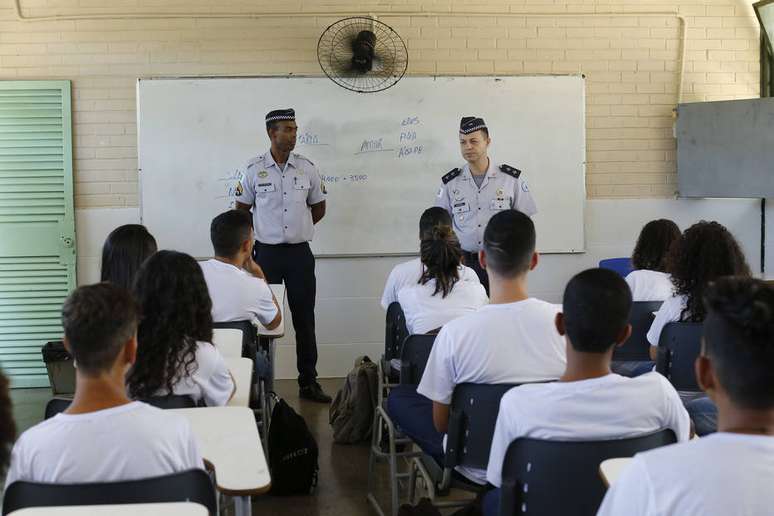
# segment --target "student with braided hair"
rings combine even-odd
[[[398,300],[404,312],[408,331],[413,334],[426,333],[439,330],[446,322],[476,310],[487,303],[488,299],[484,288],[475,276],[462,279],[460,272],[462,263],[462,250],[456,235],[450,226],[438,224],[424,231],[421,236],[420,255],[423,271],[417,283],[399,290]]]

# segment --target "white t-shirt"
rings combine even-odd
[[[510,390],[502,398],[488,463],[487,481],[498,487],[502,485],[502,468],[506,452],[511,442],[521,437],[567,441],[622,438],[638,436],[663,429],[672,429],[679,441],[688,440],[690,433],[690,418],[678,394],[664,377],[656,373],[650,373],[634,378],[628,378],[613,373],[599,378],[570,382],[557,382],[544,384],[524,385]]]
[[[686,306],[687,300],[686,296],[679,295],[670,297],[665,300],[656,314],[653,322],[646,336],[649,343],[654,347],[658,346],[659,339],[664,326],[671,322],[676,322],[681,320],[682,313]]]
[[[398,294],[398,299],[405,316],[407,328],[410,334],[423,334],[441,327],[448,322],[458,317],[475,311],[489,302],[484,288],[476,278],[475,282],[458,280],[445,298],[440,291],[434,295],[436,280],[432,279],[423,285],[419,284],[403,287]]]
[[[671,281],[671,276],[667,273],[644,269],[632,271],[625,279],[630,288],[634,302],[657,301],[663,301],[673,296],[674,287]]]
[[[386,310],[392,302],[398,301],[398,293],[404,287],[417,284],[424,270],[420,257],[415,259],[396,265],[390,273],[386,282],[381,302],[382,308]],[[473,269],[463,265],[460,268],[460,281],[472,282],[480,284],[478,277]]]
[[[729,433],[715,433],[697,440],[656,449],[636,455],[609,490],[598,512],[598,516],[762,516],[772,514],[774,505],[774,438],[769,436],[749,435]]]
[[[451,321],[443,326],[435,341],[417,392],[438,403],[450,404],[455,385],[463,383],[494,384],[539,381],[556,379],[563,373],[566,365],[566,354],[565,341],[557,332],[554,323],[558,306],[533,298],[514,303],[485,305],[476,312]],[[485,483],[486,471],[467,468],[462,472],[474,481]]]
[[[10,468],[6,478],[6,487],[16,480],[59,484],[122,481],[158,476],[204,467],[200,451],[187,419],[182,416],[135,401],[124,405],[90,413],[73,415],[62,413],[31,428],[22,434],[13,448]]]
[[[195,370],[191,375],[182,377],[173,388],[173,395],[189,395],[197,402],[203,399],[207,406],[223,406],[228,402],[234,389],[233,380],[222,356],[216,347],[210,343],[204,342],[197,342],[195,357],[195,364],[190,367]],[[165,395],[167,390],[162,390],[157,395]]]
[[[265,325],[273,321],[278,312],[274,302],[271,290],[266,282],[233,265],[214,259],[199,263],[204,275],[212,302],[212,316],[214,322],[225,322],[245,320],[258,321]]]

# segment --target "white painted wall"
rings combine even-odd
[[[537,269],[530,277],[530,294],[554,302],[560,302],[563,289],[570,277],[584,268],[595,266],[600,259],[630,255],[641,225],[655,218],[671,218],[683,229],[701,219],[716,220],[727,226],[739,240],[754,271],[760,271],[760,200],[699,200],[633,199],[629,200],[588,200],[586,208],[586,253],[574,255],[543,255]],[[373,358],[379,356],[383,347],[384,331],[384,315],[379,302],[384,282],[393,265],[409,258],[370,257],[317,259],[318,296],[317,301],[318,370],[321,377],[342,377],[350,370],[356,355],[367,354]],[[101,246],[107,234],[117,225],[138,222],[140,213],[135,208],[123,209],[77,209],[76,219],[78,242],[78,284],[98,281]],[[296,377],[294,339],[292,327],[289,323],[287,335],[278,342],[276,374],[279,379]],[[774,278],[774,205],[767,209],[770,222],[767,239],[767,277]]]

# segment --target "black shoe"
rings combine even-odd
[[[323,391],[318,382],[314,382],[310,384],[299,388],[299,397],[304,399],[321,403],[330,403],[333,399]]]

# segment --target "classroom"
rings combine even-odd
[[[774,496],[765,487],[774,477],[774,228],[774,171],[774,0],[402,0],[269,2],[265,0],[1,0],[0,5],[0,476],[4,478],[2,515],[84,514],[429,515],[768,515]]]

